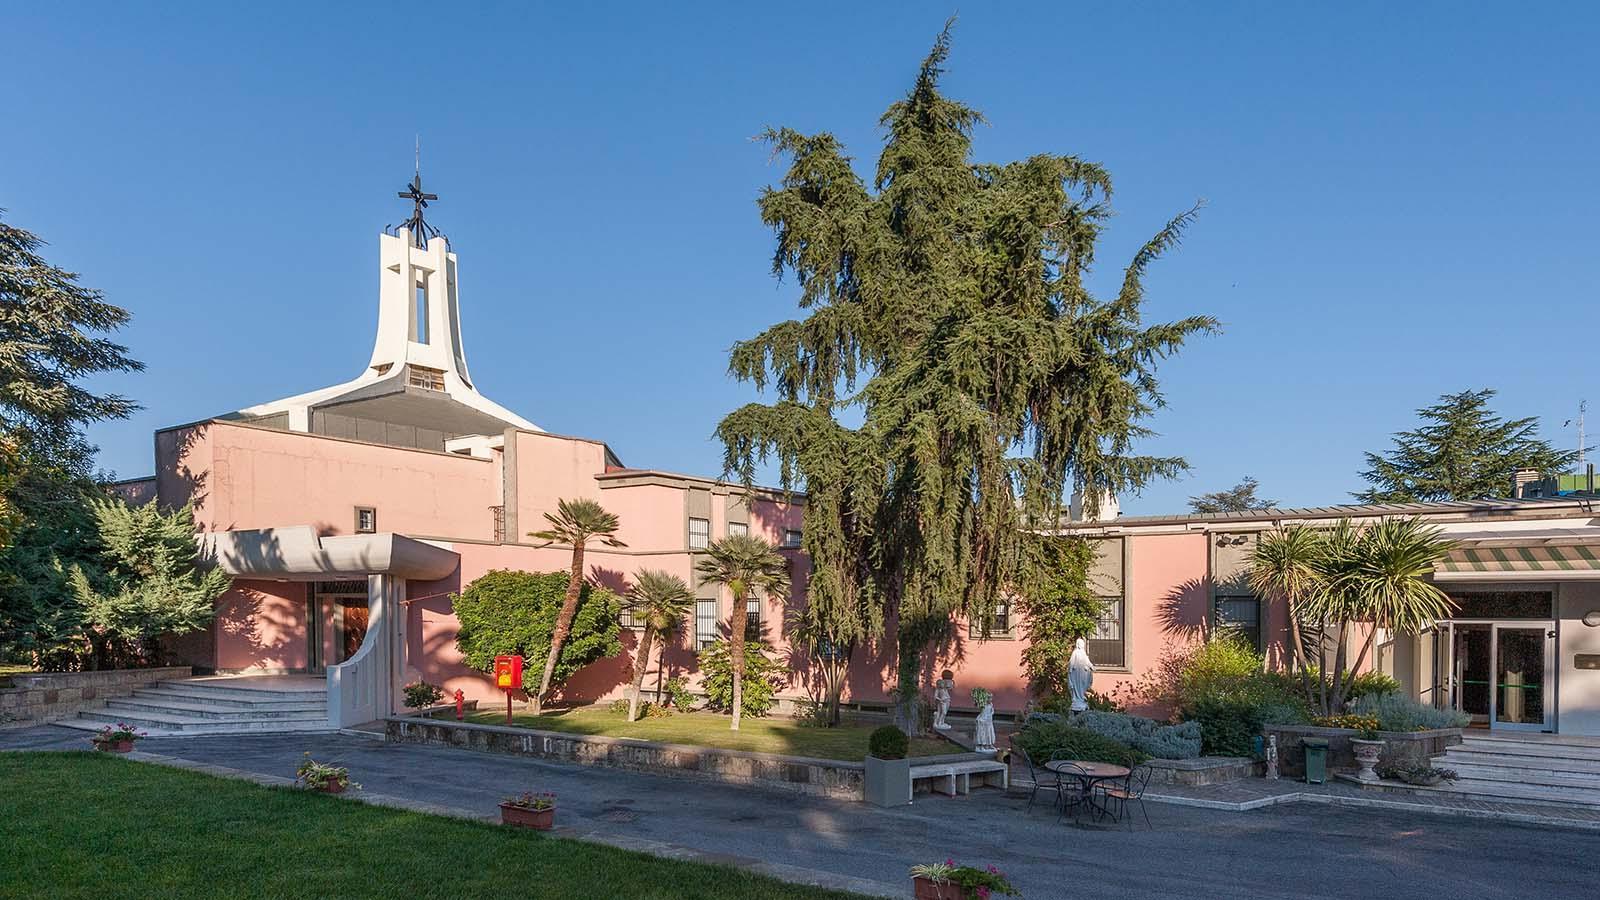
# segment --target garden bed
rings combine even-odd
[[[390,742],[432,744],[557,760],[723,782],[858,802],[864,797],[864,766],[862,762],[657,742],[599,734],[581,734],[510,726],[477,724],[416,717],[393,717],[386,719],[386,737]],[[919,761],[949,760],[956,761],[993,758],[961,753],[938,756],[919,756]],[[720,719],[723,731],[727,731],[727,719]]]
[[[1249,757],[1202,757],[1191,759],[1152,759],[1147,762],[1152,771],[1151,784],[1173,784],[1195,786],[1216,784],[1243,779],[1258,774],[1261,764]]]
[[[1267,725],[1263,730],[1266,735],[1278,735],[1279,771],[1284,777],[1301,778],[1305,773],[1305,756],[1299,740],[1308,737],[1329,740],[1327,765],[1330,772],[1354,771],[1358,768],[1350,742],[1357,734],[1355,730],[1304,725]],[[1378,765],[1387,766],[1422,763],[1427,764],[1431,759],[1462,740],[1462,728],[1445,728],[1411,732],[1379,732],[1378,737],[1386,742]]]

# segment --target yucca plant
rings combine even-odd
[[[633,587],[626,599],[635,622],[642,624],[639,643],[634,662],[634,682],[626,719],[631,722],[638,718],[643,681],[651,650],[657,636],[665,636],[676,631],[692,608],[694,597],[686,582],[678,576],[659,570],[642,570],[636,575]]]
[[[571,630],[582,588],[585,551],[590,540],[597,540],[610,547],[627,546],[614,535],[621,525],[618,517],[608,512],[596,501],[590,499],[559,500],[557,513],[544,513],[550,527],[528,535],[544,542],[544,546],[563,543],[573,548],[568,588],[551,639],[551,643],[538,691],[533,698],[534,714],[540,713],[563,646]]]
[[[1393,518],[1358,527],[1346,519],[1324,530],[1298,524],[1266,534],[1257,543],[1250,574],[1251,585],[1263,596],[1283,597],[1288,604],[1293,658],[1310,703],[1325,716],[1340,712],[1351,685],[1350,672],[1361,670],[1371,652],[1379,628],[1411,634],[1450,614],[1454,603],[1428,577],[1437,561],[1454,549],[1455,543],[1417,518]],[[1338,639],[1332,648],[1322,639],[1315,642],[1317,661],[1310,664],[1303,636],[1308,629],[1334,633]],[[1350,629],[1358,625],[1366,626],[1366,635],[1353,661],[1348,659]]]
[[[738,730],[740,725],[746,637],[747,601],[753,596],[786,598],[789,590],[788,562],[767,542],[751,535],[732,535],[709,544],[706,557],[697,566],[701,584],[727,585],[734,598],[728,621],[730,658],[732,665],[732,709],[731,730]]]

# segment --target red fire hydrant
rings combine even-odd
[[[454,696],[456,716],[457,720],[459,721],[464,719],[464,693],[462,689],[457,689]]]

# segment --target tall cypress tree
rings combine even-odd
[[[727,471],[750,481],[757,465],[775,457],[783,484],[806,489],[803,542],[813,565],[804,617],[830,645],[847,647],[876,639],[894,622],[902,697],[917,691],[924,647],[949,633],[953,614],[987,615],[1004,593],[1038,583],[1041,574],[1022,537],[1027,526],[1054,526],[1069,489],[1084,487],[1092,505],[1103,490],[1128,491],[1186,468],[1181,458],[1135,455],[1132,444],[1148,432],[1139,423],[1162,403],[1152,366],[1194,333],[1214,330],[1215,320],[1202,315],[1153,326],[1142,325],[1143,276],[1150,263],[1175,244],[1197,210],[1177,215],[1135,254],[1114,297],[1097,299],[1084,284],[1109,210],[1111,178],[1101,166],[1069,155],[1041,154],[1002,164],[971,160],[971,133],[980,113],[939,93],[939,78],[950,47],[948,23],[905,98],[891,105],[880,121],[887,136],[869,189],[834,136],[771,128],[764,138],[790,165],[780,184],[762,192],[761,217],[776,233],[773,273],[795,277],[805,317],[777,324],[732,348],[730,373],[776,394],[774,402],[746,404],[719,423]]]
[[[1577,461],[1577,450],[1559,450],[1536,436],[1537,420],[1533,417],[1505,420],[1489,409],[1488,403],[1497,391],[1486,389],[1442,395],[1436,404],[1416,410],[1423,423],[1414,429],[1393,435],[1394,447],[1385,454],[1365,453],[1367,468],[1359,474],[1373,487],[1352,495],[1365,504],[1472,499],[1509,495],[1513,473],[1523,467],[1550,474],[1564,471]]]

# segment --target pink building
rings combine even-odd
[[[457,289],[458,258],[420,215],[381,239],[378,335],[368,368],[348,383],[156,433],[154,476],[120,485],[129,498],[174,506],[193,501],[206,552],[237,578],[209,630],[186,639],[181,650],[194,665],[217,672],[325,674],[330,724],[337,728],[394,712],[401,683],[418,676],[485,701],[498,697],[487,677],[462,666],[449,596],[491,569],[564,570],[570,560],[567,547],[540,548],[528,536],[562,498],[590,497],[621,518],[624,548],[591,547],[587,558],[592,579],[622,593],[640,568],[666,569],[692,583],[696,554],[710,541],[739,531],[763,536],[793,557],[795,578],[789,606],[804,603],[807,564],[799,549],[804,499],[712,479],[625,466],[602,441],[550,434],[482,395],[467,370]],[[1382,635],[1378,663],[1416,695],[1465,709],[1497,726],[1600,733],[1600,571],[1587,547],[1600,548],[1600,530],[1585,500],[1520,501],[1271,511],[1215,517],[1148,517],[1074,523],[1068,528],[1096,541],[1100,555],[1093,579],[1106,613],[1090,644],[1100,692],[1136,678],[1157,663],[1166,648],[1224,626],[1242,630],[1271,658],[1282,657],[1287,628],[1284,609],[1253,597],[1243,582],[1244,564],[1259,533],[1286,522],[1403,514],[1428,516],[1462,540],[1463,550],[1437,573],[1472,613],[1421,636]],[[956,673],[958,706],[972,686],[992,689],[1000,710],[1017,710],[1027,698],[1018,618],[1002,607],[989,623],[958,623],[954,637],[927,661],[929,681],[946,666]],[[714,588],[700,588],[693,625],[648,665],[646,684],[680,673],[695,682],[697,648],[714,638],[732,600]],[[584,702],[622,695],[637,635],[624,633],[625,656],[593,664],[564,686],[565,700]],[[862,650],[853,661],[845,699],[862,704],[883,704],[894,681],[893,647]],[[781,659],[787,649],[784,604],[760,601],[748,609]],[[1516,691],[1485,694],[1466,683],[1515,672]],[[809,672],[795,671],[782,698],[807,697]]]

